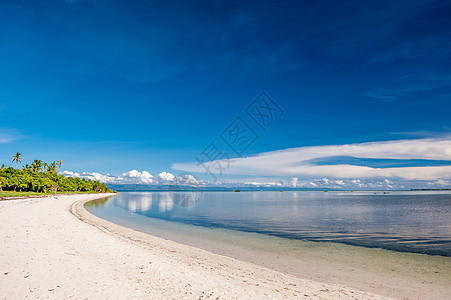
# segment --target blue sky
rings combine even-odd
[[[144,171],[156,178],[162,172],[172,173],[193,172],[201,179],[212,181],[212,177],[192,166],[200,154],[213,141],[239,163],[248,157],[264,156],[266,152],[317,146],[326,152],[312,164],[355,166],[366,165],[373,168],[386,168],[380,163],[393,163],[392,159],[400,159],[403,167],[434,166],[444,169],[423,177],[402,175],[398,172],[390,173],[337,175],[301,169],[284,173],[276,165],[257,173],[254,167],[224,170],[220,181],[290,183],[294,177],[305,186],[331,180],[365,180],[367,184],[390,181],[392,186],[450,186],[451,155],[448,150],[428,158],[429,146],[412,156],[416,144],[445,147],[440,141],[449,141],[451,130],[451,20],[451,4],[446,1],[277,1],[183,1],[44,0],[34,3],[18,0],[0,1],[0,161],[9,163],[14,152],[21,152],[26,163],[36,158],[46,161],[63,160],[63,170],[79,175],[95,173],[117,176],[137,169],[133,178],[141,178]],[[418,140],[408,153],[398,151],[402,146],[394,146],[388,156],[367,157],[361,153],[327,153],[332,145],[378,143],[407,140]],[[239,156],[219,136],[239,116],[259,137]],[[264,90],[283,111],[283,115],[272,118],[263,131],[244,110]],[[291,162],[311,165],[312,161],[299,157]],[[425,169],[410,169],[411,173],[424,173]]]

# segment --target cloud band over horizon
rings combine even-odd
[[[219,180],[201,180],[189,173],[175,175],[170,172],[161,172],[155,177],[150,172],[134,170],[117,175],[84,172],[78,173],[68,171],[60,172],[66,176],[72,176],[86,178],[117,185],[137,184],[142,185],[184,185],[230,187],[250,187],[328,189],[398,189],[421,188],[451,188],[451,140],[447,138],[429,138],[421,139],[402,140],[335,145],[303,147],[267,152],[253,156],[231,159],[228,170],[221,170],[223,174],[217,174]],[[173,169],[185,172],[198,173],[200,178],[205,172],[205,168],[197,163],[172,164]]]
[[[292,176],[312,178],[325,177],[342,179],[383,178],[410,180],[435,180],[451,178],[451,140],[447,138],[430,138],[426,139],[402,140],[321,146],[302,147],[262,153],[254,156],[235,158],[230,161],[229,168],[219,170],[224,174],[255,176]],[[413,166],[381,167],[370,166],[369,160],[390,160],[392,163],[398,161],[404,162],[409,160],[417,163]],[[172,165],[173,169],[189,172],[205,172],[204,167],[195,162],[177,163]],[[327,161],[337,157],[347,157],[352,161],[349,163],[327,163]],[[360,164],[355,164],[355,159],[360,159]],[[321,165],[314,161],[322,160]],[[438,160],[442,165],[436,165]],[[217,161],[218,166],[222,161]],[[362,165],[366,161],[367,165]]]

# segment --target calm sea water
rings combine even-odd
[[[206,192],[123,192],[112,198],[92,201],[86,204],[86,208],[99,217],[113,221],[126,219],[127,226],[137,229],[142,229],[145,219],[149,218],[160,219],[180,223],[212,228],[218,228],[257,233],[291,239],[335,242],[358,246],[375,247],[398,251],[421,253],[436,255],[451,256],[451,192],[391,192],[387,194],[380,192]],[[138,214],[147,218],[137,218]]]

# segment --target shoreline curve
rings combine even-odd
[[[116,224],[93,215],[85,209],[84,204],[90,200],[78,200],[71,204],[70,213],[80,220],[107,234],[125,242],[152,252],[157,252],[159,256],[169,259],[171,263],[198,271],[219,277],[217,280],[233,283],[234,287],[230,287],[224,290],[213,289],[217,292],[207,293],[210,298],[223,297],[227,298],[231,296],[238,298],[283,298],[336,299],[389,299],[382,296],[361,291],[342,286],[303,279],[250,263],[226,256],[215,254],[205,250],[157,237],[125,227]],[[239,288],[244,290],[239,292],[235,289]]]

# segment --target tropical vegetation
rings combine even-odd
[[[18,165],[22,162],[22,158],[21,153],[17,152],[13,157],[12,162],[16,164],[15,168],[7,165],[3,163],[0,168],[0,192],[4,191],[13,192],[53,193],[62,192],[113,192],[105,184],[98,181],[75,177],[66,177],[56,172],[62,165],[62,160],[54,161],[51,163],[46,163],[39,160],[35,160],[30,164],[25,164],[22,169],[18,169]]]

